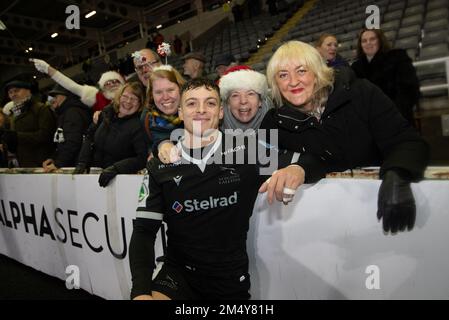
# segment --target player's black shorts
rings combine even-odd
[[[166,295],[173,300],[248,300],[250,297],[249,291],[250,287],[250,278],[248,273],[237,274],[233,275],[219,276],[205,275],[196,271],[190,270],[188,266],[178,266],[166,261],[153,281],[152,287],[152,291],[157,291]]]

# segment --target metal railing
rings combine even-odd
[[[448,81],[449,69],[449,57],[443,57],[441,58],[430,59],[428,60],[422,61],[418,61],[413,63],[414,67],[416,68],[427,65],[440,64],[444,64],[445,68],[446,79],[446,83],[444,84],[439,84],[423,86],[420,86],[420,90],[421,92],[425,92],[437,90],[442,89],[447,89],[449,95],[449,85]]]

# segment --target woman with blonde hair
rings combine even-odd
[[[99,178],[99,185],[105,188],[113,178],[118,174],[131,174],[136,173],[145,167],[147,155],[147,149],[144,131],[139,116],[144,104],[144,90],[142,85],[137,82],[131,82],[126,84],[121,88],[111,104],[104,108],[97,124],[93,123],[89,128],[84,140],[80,153],[78,163],[74,173],[76,174],[87,173],[91,166],[104,168]]]
[[[361,166],[380,165],[380,177],[383,181],[380,188],[378,200],[378,218],[383,220],[383,227],[385,231],[395,232],[413,228],[416,208],[409,182],[421,180],[428,161],[429,152],[427,144],[400,114],[391,100],[377,87],[368,81],[356,78],[350,68],[343,68],[337,73],[326,65],[317,50],[308,44],[298,41],[290,41],[279,47],[270,60],[267,67],[267,78],[274,99],[279,107],[268,112],[262,124],[261,128],[278,129],[279,147],[285,149],[302,153],[298,161],[304,169],[306,183],[317,181],[330,171],[342,171]]]
[[[180,91],[181,86],[185,83],[185,80],[178,71],[169,65],[164,65],[154,68],[152,73],[148,81],[147,92],[147,99],[146,106],[141,115],[147,137],[149,141],[149,148],[150,153],[154,144],[169,139],[172,131],[178,128],[182,128],[182,122],[178,116],[178,110],[181,98]]]

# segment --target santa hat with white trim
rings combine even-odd
[[[226,101],[231,91],[244,89],[247,90],[253,90],[263,97],[266,97],[268,94],[268,87],[267,80],[265,75],[261,73],[251,69],[250,67],[243,65],[237,65],[227,69],[225,74],[220,78],[219,83],[220,93],[222,100]]]
[[[122,75],[115,71],[107,71],[102,74],[98,82],[99,85],[101,89],[103,89],[106,82],[110,80],[119,80],[123,86],[125,84],[125,80]]]

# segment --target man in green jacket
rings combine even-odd
[[[5,91],[13,103],[11,119],[11,130],[3,132],[3,140],[8,145],[9,150],[16,153],[20,167],[41,167],[43,161],[48,158],[52,153],[54,148],[53,137],[56,127],[55,118],[51,110],[37,99],[33,94],[37,93],[36,87],[33,86],[33,83],[24,77],[18,77],[5,85]]]

